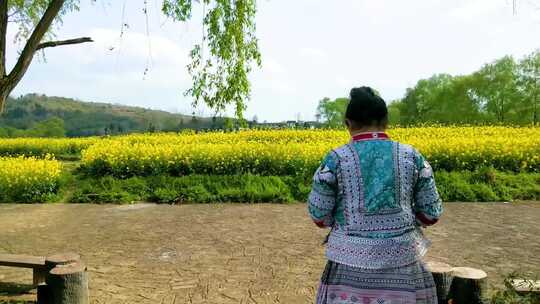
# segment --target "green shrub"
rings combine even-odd
[[[97,180],[75,180],[77,190],[76,188],[69,201],[75,203],[130,203],[134,201],[143,200],[144,196],[137,195],[136,193],[128,191],[133,188],[129,180],[120,180],[110,177],[105,177]]]
[[[158,188],[153,192],[153,196],[152,197],[155,202],[164,203],[173,203],[177,201],[179,196],[179,194],[174,190],[166,188]]]

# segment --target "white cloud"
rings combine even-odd
[[[467,20],[472,20],[476,18],[489,16],[498,13],[505,12],[511,16],[512,12],[511,4],[508,3],[512,1],[477,0],[469,0],[465,1],[461,0],[461,5],[449,11],[449,16]]]
[[[327,53],[323,50],[319,48],[306,47],[302,47],[298,52],[301,57],[315,63],[325,62],[328,58]]]
[[[264,57],[262,63],[262,70],[269,73],[274,74],[282,74],[286,72],[286,70],[284,66],[272,57]]]

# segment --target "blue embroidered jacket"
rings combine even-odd
[[[326,248],[326,255],[329,260],[347,265],[371,269],[394,268],[410,264],[418,260],[426,251],[428,241],[424,238],[420,226],[435,224],[442,212],[442,203],[436,188],[431,167],[421,154],[410,146],[393,141],[380,139],[353,141],[330,152],[324,159],[314,176],[312,190],[309,196],[308,207],[310,216],[320,227],[331,227]]]

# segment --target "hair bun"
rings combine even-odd
[[[385,124],[387,119],[387,109],[386,104],[376,91],[371,88],[366,86],[354,88],[350,90],[350,100],[346,112],[346,118],[354,121],[363,126],[377,124]]]

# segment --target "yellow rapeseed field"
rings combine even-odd
[[[187,134],[165,133],[128,135],[99,140],[82,152],[82,161],[84,169],[95,175],[112,174],[118,176],[147,175],[165,173],[180,175],[193,173],[208,174],[226,174],[249,173],[272,175],[294,175],[312,172],[325,154],[331,149],[347,142],[349,138],[345,131],[331,130],[249,130],[231,133],[215,132],[195,134]],[[436,169],[452,170],[473,170],[480,166],[491,166],[502,170],[540,172],[540,128],[492,127],[438,127],[396,128],[388,131],[392,139],[412,145],[427,157]]]
[[[87,138],[0,138],[0,155],[5,156],[15,156],[19,155],[34,156],[43,156],[49,154],[57,156],[78,154],[83,150],[99,140],[97,137],[89,137]]]
[[[61,171],[61,162],[54,160],[51,155],[46,155],[44,158],[28,157],[21,156],[17,157],[0,157],[0,201],[6,202],[13,201],[31,202],[44,201],[58,190]]]

